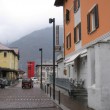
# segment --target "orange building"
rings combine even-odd
[[[64,51],[65,56],[66,56],[81,48],[86,47],[91,45],[90,43],[96,42],[95,39],[96,41],[99,37],[99,41],[103,36],[103,35],[107,34],[110,30],[110,25],[108,21],[109,21],[110,16],[109,12],[110,8],[110,1],[108,0],[73,0],[56,0],[54,5],[57,6],[63,6],[64,25],[64,39],[65,53]]]
[[[110,44],[110,12],[109,14],[110,6],[110,0],[55,0],[55,1],[54,5],[58,7],[61,6],[63,7],[63,11],[64,31],[64,69],[66,73],[61,76],[72,80],[74,86],[75,88],[77,84],[78,87],[83,86],[83,89],[86,90],[88,99],[88,106],[96,110],[108,110],[110,109],[110,105],[107,103],[110,102],[110,92],[106,92],[110,90],[110,81],[108,77],[110,72],[109,65],[110,67],[110,48],[109,50]],[[74,92],[74,87],[73,89],[72,91]],[[107,99],[104,98],[107,97]],[[79,83],[82,82],[81,84]]]

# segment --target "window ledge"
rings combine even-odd
[[[90,32],[88,33],[90,34],[94,33],[97,29],[96,27],[95,29],[94,29]]]
[[[75,10],[74,13],[77,13],[79,9],[79,8]]]
[[[68,51],[71,47],[68,47],[70,48],[67,48]]]
[[[68,25],[70,21],[69,19],[68,21],[66,21],[67,26]]]
[[[80,40],[76,42],[74,43],[77,44],[81,41]]]

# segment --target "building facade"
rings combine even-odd
[[[0,43],[0,76],[1,78],[5,78],[10,81],[12,82],[17,79],[18,75],[18,65],[19,57],[19,53],[17,48],[9,48],[6,46]]]
[[[110,44],[109,39],[110,41],[110,25],[109,21],[110,15],[108,11],[110,10],[110,2],[109,0],[103,1],[105,0],[55,0],[54,6],[62,6],[63,8],[64,34],[64,68],[66,71],[67,76],[73,80],[73,82],[77,82],[77,85],[79,82],[83,82],[83,88],[87,89],[88,99],[88,106],[96,110],[109,110],[110,108],[109,101],[110,103],[110,82],[108,77],[110,72],[109,66],[108,66],[110,62],[110,52],[109,48]]]

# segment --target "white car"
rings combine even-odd
[[[37,83],[38,81],[37,77],[31,77],[31,78],[33,82],[33,83]]]

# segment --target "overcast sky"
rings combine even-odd
[[[23,36],[28,34],[36,30],[37,30],[48,27],[52,26],[52,24],[49,24],[49,18],[55,18],[56,22],[56,25],[62,25],[63,23],[63,8],[61,7],[55,7],[54,4],[55,0],[0,0],[0,42],[6,44],[14,41],[22,37]]]

